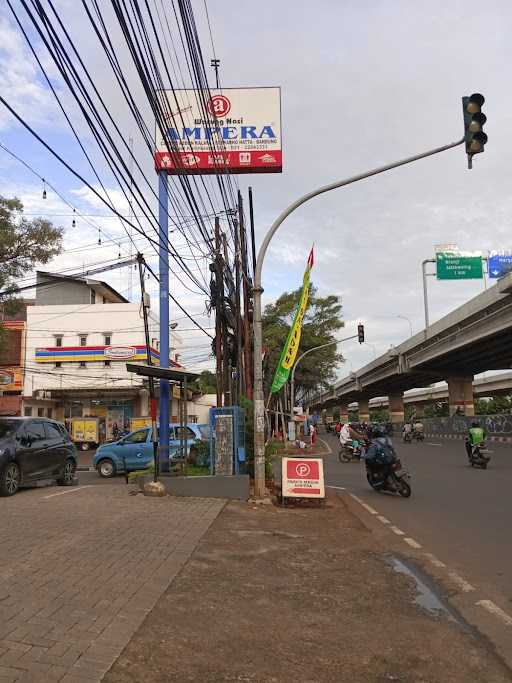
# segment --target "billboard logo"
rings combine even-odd
[[[260,160],[265,163],[274,163],[276,162],[276,158],[272,155],[267,153],[259,157]]]
[[[239,160],[240,164],[250,164],[251,160],[251,153],[249,152],[241,152],[239,155]]]
[[[184,154],[186,155],[182,155],[182,161],[183,165],[188,166],[193,166],[197,165],[200,161],[200,157],[196,156],[193,154]]]
[[[231,104],[230,100],[226,97],[222,95],[214,95],[208,102],[207,106],[208,112],[216,118],[221,118],[227,115],[231,108]]]
[[[225,156],[221,154],[218,154],[214,155],[209,155],[208,158],[208,164],[211,165],[228,165],[230,161],[229,156]]]
[[[133,347],[123,346],[113,346],[104,348],[104,354],[107,358],[119,360],[126,360],[131,358],[136,355],[136,351]]]

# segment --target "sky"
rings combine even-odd
[[[365,322],[368,344],[348,343],[342,347],[346,362],[339,375],[352,371],[409,337],[409,320],[415,333],[424,327],[421,261],[433,257],[436,244],[453,243],[466,250],[512,249],[509,224],[512,202],[508,188],[512,122],[512,93],[508,87],[512,48],[509,36],[512,6],[508,1],[440,0],[318,0],[314,3],[298,3],[291,0],[227,3],[207,0],[215,54],[221,61],[222,86],[281,86],[284,168],[282,174],[239,176],[236,181],[245,198],[249,184],[254,190],[257,243],[284,207],[314,188],[462,138],[463,132],[461,97],[476,92],[484,93],[489,143],[469,171],[463,146],[315,198],[288,217],[271,243],[263,271],[264,302],[299,286],[309,250],[314,241],[316,260],[312,278],[321,295],[334,294],[342,299],[347,336],[354,333],[358,321]],[[65,250],[47,269],[56,270],[118,257],[120,241],[124,256],[129,254],[128,240],[121,224],[89,190],[46,152],[0,103],[0,142],[27,161],[70,203],[66,204],[51,190],[42,200],[42,182],[0,148],[0,185],[3,196],[20,196],[28,214],[44,215],[65,228]],[[14,109],[96,188],[100,189],[10,11],[5,2],[0,10],[0,91]],[[87,20],[77,0],[58,0],[55,4],[100,93],[126,136],[133,136],[134,151],[157,190],[151,159],[113,82],[112,75],[90,31],[83,31]],[[10,0],[96,166],[116,207],[124,214],[128,208],[61,79],[17,0]],[[483,290],[483,281],[442,282],[429,277],[430,321],[438,319]],[[181,319],[187,360],[206,367],[209,339]],[[205,296],[189,292],[171,273],[171,288],[182,304],[196,316],[205,312]],[[213,55],[203,0],[192,0],[205,62]],[[108,0],[99,0],[113,40],[129,73],[129,60]],[[101,276],[120,291],[137,297],[137,278],[131,287],[127,268]],[[133,71],[129,83],[151,129],[154,124]],[[197,317],[206,328],[214,327],[213,317]],[[155,267],[156,256],[147,243],[143,249]],[[148,202],[157,203],[148,185],[145,191]],[[171,303],[171,320],[183,315]],[[180,250],[186,250],[181,236],[173,235]],[[71,205],[88,218],[72,216]],[[147,281],[156,306],[155,285]],[[200,267],[206,278],[206,262]]]

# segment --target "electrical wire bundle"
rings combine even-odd
[[[229,250],[233,253],[233,209],[236,204],[237,179],[223,168],[218,168],[213,176],[196,176],[180,173],[168,177],[169,203],[169,220],[184,241],[180,252],[169,238],[164,244],[158,220],[158,197],[154,187],[154,176],[146,172],[155,150],[155,139],[146,119],[150,111],[160,131],[185,125],[179,107],[171,107],[170,102],[177,102],[176,89],[187,88],[194,91],[196,103],[204,118],[208,118],[207,104],[211,95],[194,14],[189,0],[111,0],[111,12],[98,0],[79,0],[89,27],[81,25],[79,31],[88,33],[104,57],[112,76],[108,93],[101,92],[60,11],[53,0],[5,0],[46,81],[94,179],[90,181],[67,161],[16,111],[1,93],[0,101],[23,126],[66,168],[78,179],[119,219],[128,239],[139,253],[141,243],[135,244],[132,230],[147,242],[156,255],[162,246],[170,272],[186,289],[205,298],[209,297],[208,267],[213,251],[213,217],[221,215],[228,221]],[[139,142],[144,154],[135,154],[123,131],[128,127],[115,118],[109,106],[108,96],[115,86],[140,136]],[[117,209],[94,161],[98,153],[132,211],[128,218]],[[95,155],[88,151],[75,118],[77,111],[96,145]],[[49,74],[48,57],[54,70],[59,74],[65,87],[65,94],[54,86]],[[181,162],[176,142],[165,138],[168,150],[178,168]],[[199,329],[211,336],[171,294],[172,299]],[[222,140],[213,139],[209,142],[212,154],[222,151]],[[158,279],[153,269],[147,266],[152,276]],[[110,22],[116,22],[115,31]]]

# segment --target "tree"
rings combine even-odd
[[[23,217],[23,204],[18,198],[8,199],[0,197],[0,309],[4,315],[14,313],[21,306],[21,300],[16,295],[16,281],[38,264],[45,264],[62,251],[62,243],[63,229],[54,227],[47,219],[39,218],[28,220]],[[0,349],[2,344],[3,330],[0,322]]]
[[[217,384],[216,377],[215,373],[208,370],[205,370],[200,373],[199,377],[195,380],[195,387],[203,394],[211,394],[216,393],[217,389]]]
[[[267,394],[270,390],[274,374],[278,364],[281,352],[285,343],[299,299],[301,290],[299,289],[289,293],[285,292],[273,303],[266,306],[263,315],[263,345],[266,350],[264,365],[264,387]],[[309,349],[335,340],[339,329],[345,326],[340,316],[342,308],[337,296],[318,297],[316,288],[311,284],[307,310],[303,320],[301,340],[298,355]],[[335,379],[335,367],[342,359],[342,355],[337,352],[337,346],[333,345],[310,354],[302,360],[295,374],[296,396],[300,399],[306,392],[320,388],[326,389]]]

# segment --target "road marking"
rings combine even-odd
[[[378,515],[378,513],[375,509],[368,505],[364,503],[361,503],[362,507],[367,510],[370,514],[377,515]]]
[[[440,443],[426,442],[423,444],[429,446],[441,447],[444,445]]]
[[[75,492],[94,486],[92,485],[86,485],[78,487],[57,493],[56,493],[42,497],[45,499],[48,499],[53,497]]]
[[[413,548],[418,549],[422,548],[422,547],[418,542],[413,539],[408,537],[404,537],[403,539],[407,544]]]
[[[476,606],[480,606],[499,618],[508,626],[512,626],[512,617],[490,600],[481,600],[476,602]]]
[[[441,568],[445,568],[446,566],[445,564],[432,554],[430,553],[424,553],[424,554],[434,566]]]
[[[347,488],[338,486],[330,485],[326,485],[326,488],[328,488],[340,490],[347,490],[345,489]]]
[[[396,534],[400,536],[405,536],[405,532],[404,532],[400,529],[397,527],[392,525],[390,528]]]
[[[456,583],[463,592],[470,592],[476,589],[464,579],[460,575],[455,572],[451,571],[452,572],[448,572],[449,577],[451,578],[454,583]]]
[[[354,494],[350,493],[349,495],[355,500],[361,504],[363,504],[363,502],[359,497]]]
[[[386,518],[383,516],[379,515],[378,514],[377,519],[384,524],[391,524],[391,522]]]

